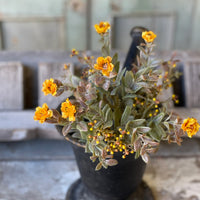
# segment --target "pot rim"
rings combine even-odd
[[[78,139],[72,137],[72,136],[74,132],[73,130],[73,132],[69,132],[66,136],[64,136],[66,140],[70,142],[75,145],[76,145],[85,149],[86,145],[82,143],[79,142]]]

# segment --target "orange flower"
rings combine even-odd
[[[69,118],[69,121],[75,121],[75,117],[74,115],[76,112],[75,106],[71,104],[71,103],[68,98],[67,98],[66,102],[63,102],[61,106],[62,116],[64,118]]]
[[[51,109],[50,111],[46,103],[44,103],[42,107],[37,107],[35,112],[34,119],[35,121],[39,120],[39,123],[44,123],[44,121],[48,118],[52,117],[53,115],[53,113]]]
[[[187,132],[188,136],[189,138],[190,136],[190,138],[198,132],[200,126],[195,118],[188,118],[184,120],[182,125],[181,128],[185,131]]]
[[[151,31],[145,31],[143,32],[142,33],[142,38],[148,43],[150,43],[154,41],[154,39],[158,36]]]
[[[95,28],[97,33],[101,34],[105,34],[110,28],[110,24],[107,22],[100,22],[99,25],[97,24],[94,25]]]
[[[45,80],[43,83],[42,91],[43,91],[45,95],[52,94],[54,97],[56,95],[57,91],[57,86],[55,82],[54,84],[54,79],[51,78],[50,80]]]
[[[94,65],[94,68],[98,70],[101,70],[103,75],[105,76],[109,76],[112,71],[114,67],[115,66],[111,63],[112,59],[110,56],[105,57],[107,58],[99,57],[97,58],[96,62],[98,63]]]

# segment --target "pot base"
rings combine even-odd
[[[66,200],[105,200],[102,198],[96,197],[96,196],[92,194],[87,190],[82,183],[81,179],[80,178],[74,182],[70,187],[68,191],[66,196]],[[147,184],[143,181],[142,182],[133,194],[132,194],[125,200],[154,200],[154,198],[151,190]]]

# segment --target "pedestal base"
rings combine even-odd
[[[80,178],[72,184],[69,189],[66,196],[66,200],[105,200],[102,198],[97,197],[92,194],[86,189],[82,183],[81,179]],[[133,194],[131,194],[127,200],[154,200],[154,198],[151,190],[148,186],[143,180],[142,183],[141,183]]]

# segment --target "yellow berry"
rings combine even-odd
[[[124,145],[121,147],[124,149],[126,149],[126,146]]]
[[[120,147],[119,151],[122,152],[123,151]]]
[[[141,102],[141,105],[144,105],[144,102]]]
[[[137,100],[139,98],[136,97],[133,99]]]
[[[136,107],[136,104],[133,104],[133,107]]]
[[[97,140],[96,143],[97,144],[99,144],[101,142]]]
[[[130,153],[133,154],[134,152],[134,150],[131,150]]]
[[[115,153],[113,151],[109,151],[111,152],[109,153],[113,155]]]
[[[124,155],[121,157],[124,159],[127,157]]]
[[[176,67],[176,63],[175,64],[174,62],[173,67]]]
[[[119,140],[119,137],[116,137],[116,140]]]
[[[122,131],[122,129],[120,128],[117,130]]]
[[[179,100],[176,100],[175,103],[178,104],[179,102]]]
[[[93,131],[93,128],[90,128],[90,131]]]
[[[118,137],[123,138],[123,135],[122,134]]]
[[[150,112],[149,117],[152,117],[152,113],[151,114]]]
[[[127,134],[129,135],[130,133],[128,130]]]
[[[154,111],[158,113],[160,111],[157,109]]]
[[[156,101],[156,98],[153,98],[153,101]]]
[[[158,108],[158,105],[155,105],[155,108]]]

